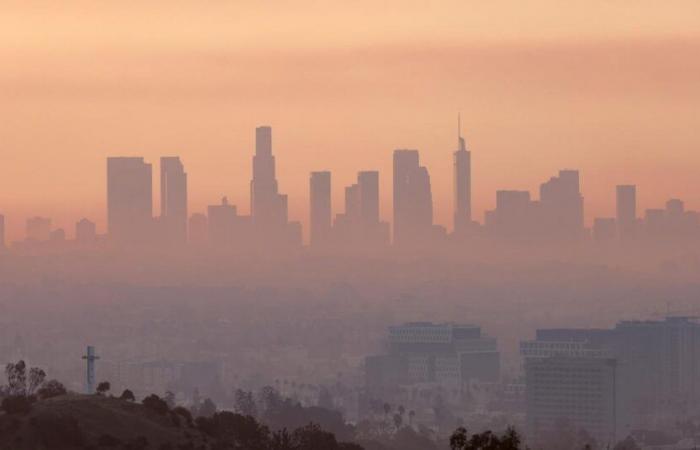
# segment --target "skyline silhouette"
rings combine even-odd
[[[429,247],[448,237],[455,239],[472,238],[482,235],[523,242],[592,240],[596,242],[637,238],[688,238],[700,235],[700,222],[697,211],[686,210],[684,201],[675,197],[667,200],[664,207],[637,208],[637,185],[617,185],[615,191],[616,212],[612,216],[586,218],[580,171],[573,169],[563,169],[540,185],[538,199],[528,190],[496,190],[496,208],[484,211],[482,219],[472,217],[472,152],[467,150],[458,114],[457,150],[453,152],[453,223],[451,229],[435,220],[430,170],[420,162],[420,151],[415,149],[398,149],[393,151],[391,222],[383,222],[380,211],[388,209],[382,202],[380,172],[376,170],[360,170],[356,182],[344,188],[344,211],[333,207],[332,171],[309,171],[308,215],[304,223],[289,220],[288,196],[279,192],[275,157],[272,146],[272,127],[260,126],[255,129],[255,144],[250,185],[250,214],[243,213],[239,205],[231,204],[225,194],[220,203],[209,204],[203,216],[199,210],[189,216],[188,173],[179,156],[160,157],[160,214],[153,214],[153,166],[142,157],[111,156],[107,158],[107,228],[102,234],[90,217],[84,217],[75,223],[75,233],[67,235],[64,228],[53,226],[51,218],[31,217],[26,220],[24,238],[29,242],[61,242],[68,237],[84,244],[104,233],[112,244],[125,245],[157,244],[176,247],[191,242],[205,241],[228,248],[285,247],[305,244],[317,247],[385,246],[390,243],[398,247]],[[7,240],[3,221],[3,239]]]

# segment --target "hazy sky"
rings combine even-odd
[[[396,148],[418,148],[431,174],[437,223],[451,224],[451,154],[456,145],[456,113],[461,110],[464,134],[473,159],[475,216],[481,221],[484,209],[494,207],[496,188],[533,190],[560,168],[580,168],[587,216],[614,214],[614,184],[638,183],[641,208],[660,206],[668,197],[684,197],[689,208],[700,208],[700,1],[413,1],[105,1],[3,1],[0,9],[0,211],[5,213],[14,238],[19,237],[27,215],[50,216],[72,236],[74,221],[86,215],[104,230],[107,155],[139,155],[154,163],[154,200],[157,196],[158,156],[180,155],[189,174],[190,210],[196,213],[225,195],[247,213],[255,125],[271,124],[281,190],[290,195],[290,217],[307,221],[308,172],[325,169],[333,171],[334,210],[342,209],[342,191],[359,170],[380,169],[383,217],[391,217],[391,151]]]

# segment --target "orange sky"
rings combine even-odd
[[[588,218],[614,213],[614,184],[638,183],[641,208],[659,206],[669,197],[682,197],[689,208],[700,209],[700,2],[694,1],[443,1],[199,1],[41,2],[5,0],[0,19],[0,210],[6,215],[12,238],[19,238],[27,215],[49,215],[72,236],[74,221],[88,215],[104,230],[105,158],[109,155],[142,155],[155,164],[161,155],[180,155],[190,176],[190,211],[201,211],[225,194],[246,213],[255,125],[271,124],[281,190],[290,195],[290,217],[306,221],[309,170],[333,170],[335,210],[342,208],[342,191],[360,169],[380,169],[383,217],[391,216],[391,153],[394,148],[418,148],[432,178],[436,223],[451,223],[451,154],[455,146],[456,113],[461,110],[464,133],[473,158],[475,216],[481,221],[484,209],[493,207],[497,188],[537,189],[538,185],[561,168],[580,168]]]

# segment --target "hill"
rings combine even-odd
[[[189,449],[210,448],[207,437],[195,428],[188,425],[185,417],[172,411],[161,413],[138,403],[116,398],[93,395],[68,394],[36,402],[27,414],[12,414],[0,413],[0,450],[80,449]]]

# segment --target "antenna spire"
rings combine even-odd
[[[463,150],[466,151],[466,147],[465,142],[461,134],[461,114],[462,113],[458,112],[458,122],[457,126],[458,136],[458,150],[461,151]]]
[[[458,125],[457,129],[458,133],[458,139],[462,138],[461,137],[461,112],[458,112]]]

